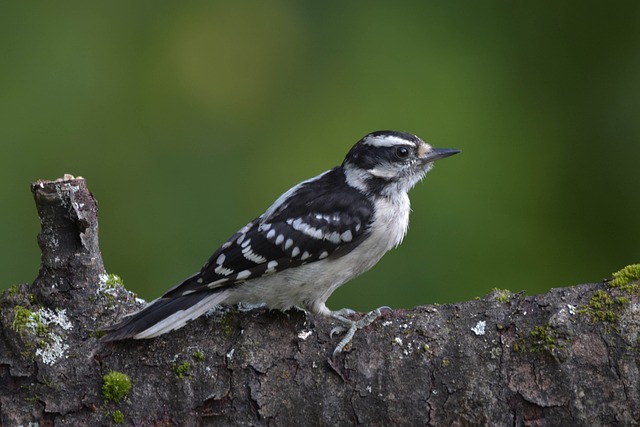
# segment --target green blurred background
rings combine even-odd
[[[372,271],[338,290],[329,301],[329,307],[365,310],[385,304],[397,308],[470,299],[497,287],[534,294],[556,287],[601,280],[620,267],[640,260],[640,2],[424,2],[305,2],[283,1],[211,2],[3,2],[0,6],[0,237],[0,288],[34,280],[39,267],[38,220],[28,185],[38,179],[55,179],[66,173],[84,176],[100,204],[100,245],[107,270],[122,276],[127,287],[150,300],[195,271],[226,238],[261,212],[284,190],[341,162],[351,145],[370,130],[393,129],[414,132],[434,146],[463,149],[463,154],[439,162],[426,180],[411,192],[413,211],[410,231],[402,247],[388,254]]]

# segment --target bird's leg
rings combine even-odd
[[[345,347],[352,339],[357,330],[364,328],[372,323],[382,314],[382,311],[387,310],[391,311],[391,308],[384,306],[371,311],[363,316],[362,318],[356,321],[347,318],[344,316],[356,313],[349,309],[344,309],[329,313],[329,316],[342,323],[342,326],[337,326],[331,330],[330,335],[331,337],[335,333],[341,333],[346,331],[345,335],[335,348],[333,354],[335,356],[343,351]]]

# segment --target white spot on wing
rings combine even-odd
[[[214,271],[216,274],[224,276],[227,276],[235,272],[233,271],[235,270],[221,266],[218,266]]]
[[[285,244],[284,249],[287,250],[293,245],[293,240],[291,239],[287,239],[286,243]]]
[[[296,230],[301,232],[306,235],[319,240],[323,238],[323,234],[321,230],[314,227],[309,224],[305,223],[301,218],[296,218],[298,219],[292,221],[290,218],[287,222]],[[316,213],[316,217],[324,218],[324,216]]]
[[[326,239],[335,244],[337,244],[341,243],[341,241],[340,234],[337,232],[335,231],[325,236]]]
[[[274,229],[271,229],[267,234],[267,236],[266,234],[267,239],[271,239],[275,236],[276,232]]]
[[[224,283],[229,281],[229,279],[228,278],[224,278],[215,281],[208,284],[207,287],[212,289],[216,287],[216,285]]]
[[[304,251],[301,257],[301,261],[302,259],[303,261],[309,258],[310,256],[311,258],[311,254],[309,252],[305,251]]]
[[[246,246],[246,247],[242,249],[242,253],[245,258],[257,264],[261,264],[267,261],[265,257],[255,253],[250,246]]]
[[[351,241],[353,237],[351,231],[352,230],[347,230],[340,235],[341,240],[346,241],[344,242],[349,242]]]
[[[269,231],[271,228],[272,224],[268,223],[264,223],[260,225],[259,228],[262,231]]]
[[[269,269],[273,269],[273,268],[277,267],[278,263],[277,261],[273,260],[274,261],[270,261],[267,265],[267,266]]]
[[[278,245],[280,245],[284,240],[284,236],[285,235],[281,234],[276,238],[275,244]]]
[[[312,228],[314,227],[309,227],[308,234],[312,237],[318,239],[322,239],[323,237],[323,233],[320,229]]]
[[[319,256],[319,259],[323,259],[327,257],[328,257],[328,253],[327,251],[323,251]]]
[[[247,278],[251,275],[251,272],[248,270],[244,270],[240,272],[239,272],[237,276],[237,279],[240,280]]]
[[[226,258],[226,256],[223,252],[222,254],[220,254],[216,261],[217,266],[218,265],[222,265],[224,262]]]
[[[297,257],[295,256],[299,255],[300,251],[299,246],[298,248],[297,246],[293,248],[291,255],[293,257]]]

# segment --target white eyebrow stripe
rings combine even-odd
[[[384,136],[369,136],[363,140],[365,144],[376,147],[382,147],[405,146],[409,146],[415,149],[415,144],[411,141],[395,136],[386,135]]]

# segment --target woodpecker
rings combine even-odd
[[[347,332],[333,354],[341,352],[357,330],[373,322],[381,313],[381,308],[372,311],[357,321],[347,318],[355,312],[348,309],[330,311],[325,302],[338,287],[372,268],[384,254],[401,243],[408,229],[410,209],[408,193],[431,169],[434,161],[456,154],[459,150],[434,148],[413,134],[396,131],[376,131],[365,136],[354,145],[340,165],[296,185],[284,193],[261,215],[244,226],[217,249],[198,273],[187,278],[139,311],[125,318],[119,323],[107,328],[102,341],[152,338],[180,328],[218,305],[263,304],[272,309],[286,310],[292,307],[300,307],[314,314],[333,318],[342,325],[334,330]]]

